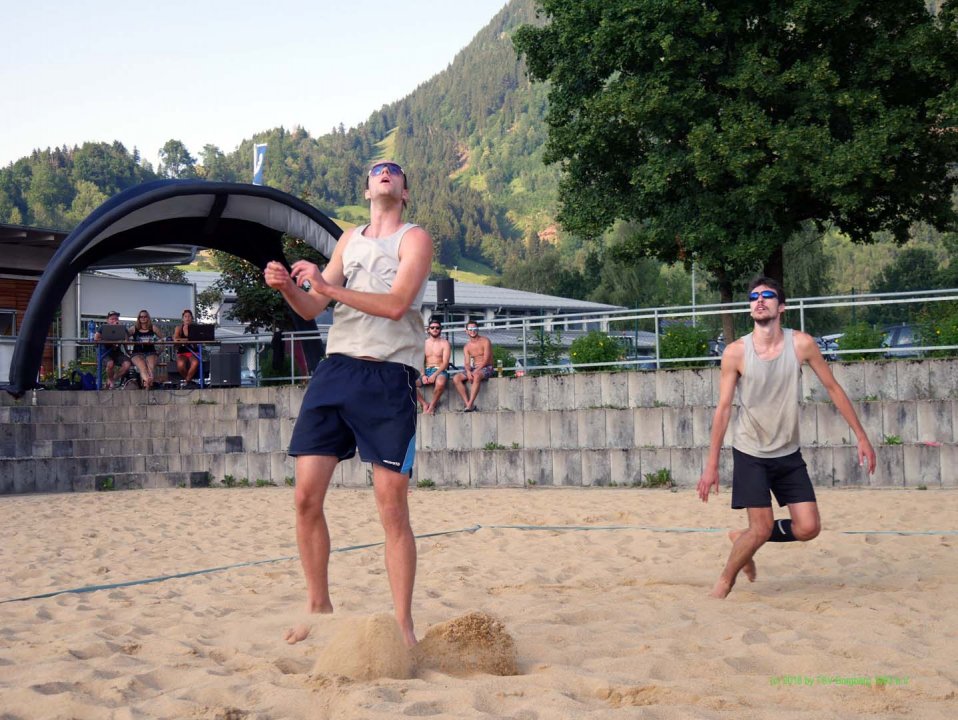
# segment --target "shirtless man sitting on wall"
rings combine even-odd
[[[425,342],[425,369],[423,374],[417,382],[418,394],[418,399],[424,414],[433,414],[445,389],[448,378],[448,370],[451,354],[450,342],[441,336],[442,324],[437,318],[431,318],[428,327],[428,336]],[[434,388],[431,402],[427,403],[421,388],[430,384]]]

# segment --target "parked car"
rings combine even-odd
[[[887,350],[883,355],[887,358],[897,358],[920,357],[925,353],[915,349],[923,344],[920,337],[920,326],[905,323],[884,328],[884,336],[881,346]]]

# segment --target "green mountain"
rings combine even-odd
[[[460,51],[444,71],[424,82],[407,97],[373,111],[363,124],[314,137],[301,128],[276,128],[256,134],[228,153],[211,143],[191,153],[178,140],[170,140],[161,151],[161,165],[155,169],[117,142],[38,150],[0,170],[0,221],[69,230],[108,197],[136,184],[160,177],[187,177],[248,182],[253,143],[267,143],[265,183],[307,200],[344,225],[364,222],[368,212],[363,196],[366,169],[372,160],[389,157],[403,164],[411,185],[410,218],[426,227],[436,240],[436,261],[446,268],[458,267],[461,279],[477,280],[484,273],[503,273],[502,282],[511,287],[632,306],[649,306],[690,303],[690,277],[683,267],[665,268],[648,259],[622,265],[598,243],[589,245],[556,230],[559,169],[541,163],[548,130],[545,120],[548,87],[530,83],[512,45],[512,34],[520,24],[537,23],[534,0],[512,0]],[[795,296],[866,289],[895,260],[900,250],[891,241],[869,246],[852,246],[838,238],[797,238],[786,279]],[[944,252],[940,238],[917,234],[915,240],[934,251],[936,261],[945,266],[955,251]],[[696,280],[699,302],[711,301],[709,282],[700,271]],[[608,244],[615,244],[629,228],[618,228],[609,235]]]
[[[546,88],[530,84],[512,46],[511,34],[519,24],[535,21],[533,0],[513,0],[454,59],[446,70],[425,82],[407,97],[373,112],[367,121],[352,129],[339,128],[318,138],[301,129],[274,128],[243,141],[234,151],[227,153],[208,143],[194,156],[178,141],[170,140],[161,152],[161,165],[155,170],[121,144],[87,143],[80,147],[39,150],[0,170],[0,217],[2,221],[70,229],[102,201],[127,187],[158,177],[199,177],[213,180],[248,181],[253,143],[268,143],[264,182],[305,199],[345,224],[363,221],[366,213],[363,191],[368,162],[387,155],[401,163],[408,172],[412,190],[409,217],[428,228],[437,241],[436,257],[440,265],[501,268],[518,238],[550,228],[554,217],[558,171],[542,166],[541,154],[547,131],[545,124]]]

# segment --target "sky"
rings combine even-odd
[[[214,144],[227,154],[252,135],[278,126],[303,128],[316,137],[341,125],[351,128],[366,120],[373,111],[405,96],[443,69],[505,5],[507,0],[409,0],[389,2],[374,0],[273,0],[264,3],[245,0],[165,0],[161,2],[31,0],[11,3],[3,11],[4,58],[0,61],[0,168],[38,149],[95,141],[120,142],[156,166],[158,150],[169,139],[181,140],[196,159],[205,144]]]

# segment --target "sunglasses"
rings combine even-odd
[[[441,330],[441,326],[429,326],[428,330]]]
[[[778,297],[777,292],[770,290],[764,290],[760,292],[753,292],[749,293],[748,297],[750,301],[757,301],[760,297],[764,299],[777,299]]]
[[[395,163],[388,162],[374,164],[368,174],[373,177],[381,175],[384,170],[388,170],[391,175],[404,175],[404,172],[401,166]]]
[[[476,333],[478,332],[478,328],[466,328],[467,333]]]

